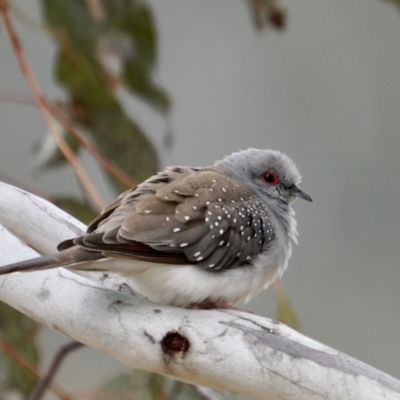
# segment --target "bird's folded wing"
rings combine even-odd
[[[168,264],[196,264],[200,267],[210,270],[220,270],[243,265],[261,252],[264,244],[264,221],[262,215],[255,215],[250,204],[253,193],[240,182],[212,170],[181,170],[178,168],[159,174],[130,191],[123,194],[113,205],[108,207],[89,227],[88,233],[84,236],[65,243],[60,246],[61,250],[74,244],[86,249],[100,252],[105,256],[122,257]]]

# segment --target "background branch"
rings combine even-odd
[[[19,63],[21,70],[27,81],[49,131],[63,154],[70,163],[80,181],[87,191],[95,204],[100,209],[104,208],[104,204],[100,196],[81,165],[77,157],[67,144],[58,130],[54,120],[49,109],[48,103],[44,96],[28,63],[20,41],[9,14],[10,4],[5,0],[0,0],[0,10],[4,25],[13,47],[15,55]]]
[[[104,168],[107,171],[122,183],[129,187],[136,186],[137,183],[133,180],[125,173],[100,152],[92,142],[84,137],[84,135],[63,115],[61,110],[56,107],[49,107],[50,111],[51,109],[53,115],[66,130],[73,136],[77,139],[79,143],[83,145],[87,150]]]
[[[0,334],[0,350],[11,357],[22,366],[32,375],[41,380],[41,375],[37,368],[22,354],[9,342]],[[62,400],[71,400],[72,397],[67,394],[66,392],[53,382],[52,383],[50,379],[46,385]]]
[[[58,350],[51,363],[47,371],[40,380],[33,392],[30,396],[28,400],[40,400],[43,396],[48,387],[50,387],[55,375],[59,369],[62,362],[69,353],[82,347],[83,346],[80,342],[72,341],[63,346]],[[66,398],[71,400],[71,397]]]

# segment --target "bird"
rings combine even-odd
[[[101,214],[90,223],[84,235],[61,242],[56,253],[0,267],[0,274],[48,269],[62,266],[72,270],[92,270],[116,273],[124,277],[133,291],[156,303],[187,308],[235,308],[236,303],[246,303],[281,275],[287,267],[292,251],[292,242],[297,243],[297,225],[292,204],[297,197],[312,202],[311,197],[298,186],[301,180],[299,171],[293,160],[283,153],[276,150],[249,148],[226,156],[212,165],[204,167],[169,167],[123,193],[111,204],[102,210]]]

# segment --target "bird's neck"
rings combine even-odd
[[[297,243],[297,223],[294,217],[295,213],[291,206],[279,200],[277,201],[269,202],[268,204],[270,208],[273,213],[277,223],[279,224],[282,229],[283,233],[290,239]]]

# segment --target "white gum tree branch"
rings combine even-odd
[[[357,360],[313,340],[279,323],[249,313],[220,310],[190,310],[158,305],[134,294],[121,278],[94,273],[78,274],[61,268],[51,270],[12,274],[0,277],[0,299],[42,324],[61,332],[76,340],[114,357],[131,367],[166,375],[185,382],[243,393],[264,399],[329,400],[356,400],[400,399],[400,381]],[[3,265],[53,252],[59,242],[82,233],[85,226],[53,205],[31,194],[0,182],[0,264]]]

